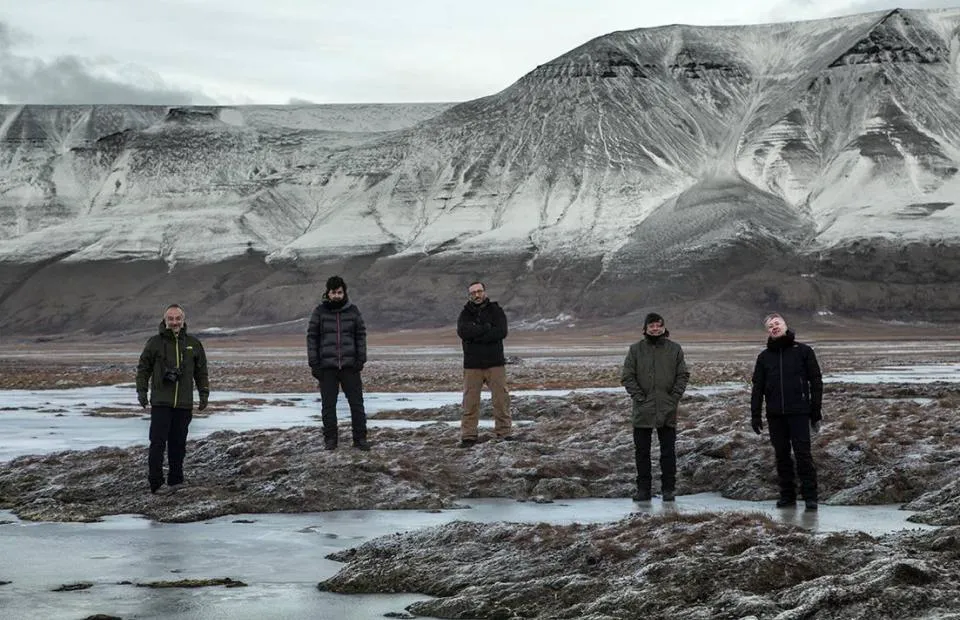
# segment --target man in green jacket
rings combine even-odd
[[[687,386],[689,374],[680,345],[670,340],[662,316],[652,312],[644,319],[644,339],[632,344],[624,361],[621,383],[632,398],[632,418],[637,476],[637,494],[632,498],[636,501],[648,501],[652,498],[651,445],[653,430],[656,429],[660,448],[661,488],[663,502],[675,501],[676,487],[676,458],[675,447],[678,404]]]
[[[164,483],[163,469],[164,451],[168,451],[169,470],[165,481],[172,492],[184,483],[183,467],[188,429],[192,416],[194,383],[199,395],[199,411],[205,410],[208,402],[209,386],[206,356],[202,345],[198,339],[187,334],[184,309],[176,304],[171,304],[165,310],[158,334],[149,338],[139,359],[136,381],[139,404],[143,407],[151,406],[150,443],[148,462],[148,477],[151,493],[156,493]],[[148,400],[148,386],[151,394]]]

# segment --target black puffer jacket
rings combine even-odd
[[[481,304],[467,302],[458,319],[457,333],[462,341],[465,369],[486,369],[505,365],[503,342],[508,332],[507,320],[504,312],[496,302],[486,300]]]
[[[307,351],[309,364],[314,377],[319,379],[321,369],[332,369],[353,368],[361,371],[367,359],[365,323],[357,306],[348,301],[340,308],[325,299],[314,310],[309,323],[307,333]]]
[[[808,415],[814,423],[822,420],[822,399],[823,387],[822,374],[814,350],[807,345],[796,342],[794,333],[790,329],[783,337],[775,339],[768,338],[767,347],[758,356],[752,380],[751,415],[756,420],[761,419],[764,400],[768,416],[794,415]]]

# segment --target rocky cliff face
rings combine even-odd
[[[308,313],[327,274],[342,273],[370,318],[382,325],[452,322],[467,282],[481,277],[515,317],[610,317],[653,306],[674,308],[690,323],[726,324],[771,307],[798,312],[957,320],[960,294],[946,285],[960,277],[960,194],[959,10],[894,11],[819,21],[746,27],[668,27],[611,33],[538,67],[501,93],[457,105],[199,108],[7,106],[0,109],[0,325],[31,331],[130,327],[159,315],[158,306],[176,297],[213,325],[289,320]]]

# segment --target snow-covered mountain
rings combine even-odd
[[[451,322],[470,280],[481,278],[516,318],[614,316],[650,307],[675,308],[689,323],[722,323],[771,308],[797,312],[960,320],[960,210],[960,9],[931,11],[894,10],[819,21],[740,27],[673,26],[618,32],[599,37],[535,69],[501,93],[459,104],[269,107],[5,106],[0,115],[0,324],[31,330],[126,327],[159,316],[158,306],[176,297],[212,324],[291,319],[309,312],[328,274],[341,273],[372,320],[396,325]]]

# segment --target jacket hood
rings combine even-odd
[[[662,335],[657,336],[653,336],[649,334],[644,333],[644,338],[650,343],[655,345],[660,343],[667,339],[670,334],[669,330],[665,329]]]
[[[345,298],[343,304],[339,306],[335,305],[329,300],[324,297],[320,305],[326,310],[330,312],[341,312],[347,309],[353,305],[349,300]]]
[[[795,333],[789,328],[784,335],[775,339],[771,337],[768,337],[767,342],[767,348],[773,351],[777,351],[791,347],[795,342]]]
[[[488,297],[484,302],[480,304],[476,304],[471,301],[466,301],[464,308],[467,310],[473,311],[475,312],[487,307],[492,306],[498,306],[497,302],[491,301]]]

